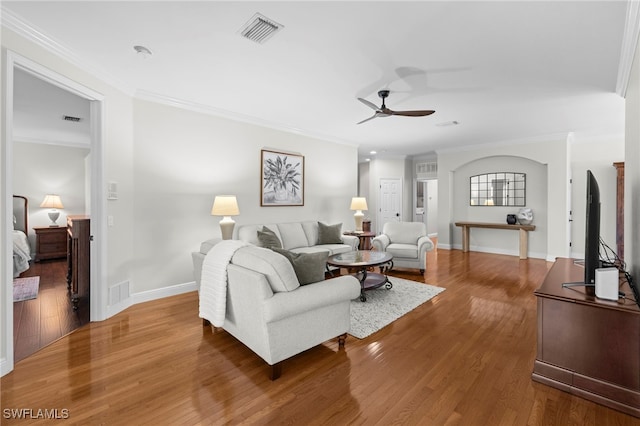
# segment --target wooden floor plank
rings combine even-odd
[[[57,423],[125,425],[134,424],[174,425],[179,424],[312,424],[541,425],[637,425],[640,420],[530,380],[536,349],[536,301],[533,293],[551,265],[543,260],[451,250],[429,252],[427,270],[423,277],[413,270],[396,269],[391,275],[445,287],[444,292],[378,332],[362,340],[348,336],[346,349],[338,351],[336,341],[327,342],[284,361],[282,377],[273,382],[268,379],[268,367],[260,358],[226,332],[201,326],[196,292],[136,305],[105,321],[87,324],[16,364],[15,370],[0,380],[2,408],[67,408],[71,418]],[[19,424],[3,418],[3,424]]]
[[[76,329],[90,320],[73,310],[66,282],[67,266],[67,259],[48,260],[32,263],[29,269],[23,273],[21,277],[40,276],[38,298],[14,303],[14,361],[19,361],[29,356],[54,341]]]

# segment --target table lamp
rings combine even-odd
[[[235,196],[225,195],[221,196],[216,196],[214,200],[213,206],[211,211],[211,215],[216,216],[223,216],[219,223],[223,240],[231,240],[235,223],[231,216],[239,215],[239,210],[236,198]]]
[[[366,199],[365,197],[353,197],[351,203],[350,210],[356,210],[356,214],[355,212],[354,216],[356,228],[356,231],[362,232],[362,224],[364,216],[361,210],[368,210]]]
[[[40,205],[40,207],[45,208],[49,208],[53,209],[47,214],[52,222],[49,226],[54,227],[60,226],[55,222],[59,217],[60,213],[55,209],[60,209],[64,208],[59,195],[49,194],[45,196],[43,201]]]

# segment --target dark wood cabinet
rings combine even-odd
[[[612,164],[616,169],[617,174],[616,195],[616,240],[617,254],[620,259],[624,261],[624,162],[617,162]]]
[[[91,239],[90,230],[90,221],[89,216],[67,216],[67,258],[68,264],[67,281],[70,292],[74,310],[77,310],[81,303],[88,306],[90,291],[90,243]]]
[[[67,233],[67,227],[33,227],[36,235],[36,249],[35,262],[48,259],[57,259],[66,257],[67,253],[66,237]]]
[[[538,323],[537,354],[531,379],[640,418],[640,310],[636,304],[628,284],[624,283],[620,288],[627,296],[617,301],[603,300],[587,295],[583,287],[564,288],[562,284],[566,282],[582,282],[584,275],[584,268],[575,264],[573,259],[558,258],[538,290],[534,291],[537,298],[537,319]]]

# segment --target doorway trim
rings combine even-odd
[[[5,102],[3,106],[5,139],[2,170],[5,211],[0,223],[5,242],[4,285],[2,289],[5,304],[2,317],[3,326],[1,343],[5,352],[4,357],[0,359],[0,375],[4,376],[14,369],[13,321],[13,274],[12,257],[8,255],[13,251],[9,236],[12,227],[10,219],[12,213],[13,177],[13,155],[14,69],[18,68],[42,80],[90,101],[91,199],[91,234],[93,238],[90,260],[90,321],[99,321],[106,318],[106,286],[101,284],[106,282],[106,237],[104,171],[104,96],[97,92],[8,49],[5,54],[5,76],[4,83]]]

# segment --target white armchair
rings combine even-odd
[[[373,248],[379,251],[390,252],[393,256],[393,262],[392,266],[415,268],[419,269],[421,274],[426,270],[426,252],[434,249],[434,245],[427,235],[426,224],[419,222],[388,222],[383,225],[383,233],[372,240]]]

